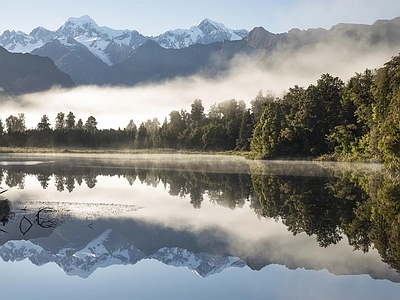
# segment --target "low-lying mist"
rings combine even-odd
[[[27,128],[35,128],[43,115],[48,115],[52,127],[58,112],[73,112],[77,120],[81,118],[84,123],[89,116],[94,116],[98,122],[98,129],[110,128],[123,129],[132,118],[137,125],[149,119],[158,118],[161,124],[172,110],[186,109],[190,111],[190,104],[196,99],[201,99],[207,113],[210,105],[230,99],[243,100],[249,105],[251,100],[255,98],[260,90],[273,92],[276,96],[281,96],[289,88],[295,85],[304,86],[315,84],[317,79],[325,73],[340,77],[344,82],[357,72],[362,72],[367,68],[373,69],[380,67],[393,56],[397,54],[394,50],[386,49],[365,53],[361,55],[347,51],[349,47],[316,46],[313,51],[307,50],[301,50],[286,54],[271,56],[268,71],[253,60],[245,57],[236,58],[233,62],[229,72],[220,77],[212,79],[196,76],[177,79],[155,84],[146,84],[133,87],[115,87],[81,86],[70,89],[54,88],[45,92],[21,95],[16,98],[9,96],[1,96],[0,101],[2,105],[0,116],[3,122],[10,114],[15,116],[19,113],[25,113]]]

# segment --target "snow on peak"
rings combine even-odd
[[[204,33],[208,33],[208,34],[214,31],[230,31],[224,24],[213,21],[207,18],[206,18],[199,22],[195,25],[195,26],[202,30]]]
[[[168,31],[158,36],[151,38],[164,48],[171,48],[178,49],[190,46],[196,43],[203,44],[207,44],[215,42],[220,42],[224,40],[239,40],[245,37],[249,33],[245,30],[234,30],[227,28],[224,24],[213,21],[207,18],[206,18],[189,29],[177,29]]]
[[[86,15],[78,18],[69,18],[57,31],[57,35],[67,37],[65,36],[70,36],[74,37],[82,35],[88,35],[92,36],[95,35],[99,35],[99,27],[96,22],[92,20],[89,16]]]
[[[99,27],[97,23],[89,16],[87,15],[83,15],[85,16],[77,17],[79,18],[72,17],[66,20],[65,24],[73,24],[77,27],[81,27],[87,24],[89,24],[93,26],[98,28]]]

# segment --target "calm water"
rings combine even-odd
[[[0,195],[0,259],[2,297],[16,299],[293,299],[398,299],[400,292],[399,206],[400,200],[399,186],[395,180],[387,177],[378,165],[355,165],[300,162],[255,162],[236,157],[196,155],[13,155],[1,154],[0,159],[0,192],[9,189]]]

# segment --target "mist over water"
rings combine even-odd
[[[219,77],[213,79],[196,76],[175,79],[161,83],[140,85],[133,87],[114,87],[82,86],[71,89],[64,89],[54,88],[45,92],[21,95],[16,98],[1,96],[2,109],[0,113],[0,118],[4,121],[10,115],[25,113],[27,128],[35,128],[44,114],[48,116],[53,127],[57,112],[73,112],[77,120],[81,118],[84,123],[90,115],[97,119],[99,129],[114,128],[125,128],[131,118],[138,125],[146,120],[156,118],[162,123],[172,110],[185,109],[190,112],[190,105],[196,99],[201,99],[207,112],[212,104],[231,99],[242,100],[250,107],[250,101],[255,98],[259,91],[271,91],[278,97],[283,95],[286,90],[295,85],[304,86],[315,84],[317,79],[324,73],[329,73],[346,81],[357,72],[362,72],[367,68],[373,69],[380,67],[397,52],[389,49],[382,49],[361,55],[349,53],[348,48],[332,47],[320,45],[313,51],[298,51],[294,54],[279,54],[270,58],[272,63],[267,62],[268,70],[262,67],[253,60],[243,57],[238,57],[232,61],[230,71]]]

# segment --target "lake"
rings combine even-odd
[[[380,165],[310,162],[254,161],[232,156],[185,154],[30,154],[0,154],[0,261],[2,297],[16,299],[297,299],[398,299],[400,293],[399,186],[396,180],[387,176]]]

